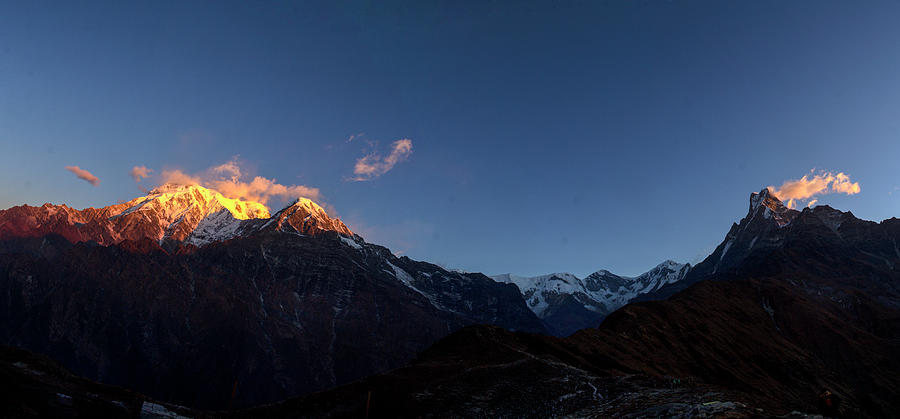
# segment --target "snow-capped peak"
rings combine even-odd
[[[188,242],[199,245],[231,236],[237,228],[240,220],[268,218],[269,214],[267,207],[261,203],[228,198],[216,191],[197,185],[165,184],[152,190],[146,196],[140,197],[123,204],[106,207],[109,211],[109,221],[114,224],[112,231],[120,233],[114,241],[144,237],[160,240],[169,239]]]
[[[271,222],[274,222],[275,228],[282,230],[289,229],[302,234],[315,235],[323,231],[334,231],[343,235],[354,237],[354,233],[339,219],[329,217],[326,211],[320,206],[311,200],[300,197],[291,204],[281,210],[273,216]]]
[[[574,275],[567,273],[556,273],[531,277],[516,276],[508,273],[491,277],[495,282],[510,283],[516,285],[519,289],[530,309],[540,318],[544,317],[553,295],[585,293],[586,289],[584,283]]]
[[[227,198],[219,192],[196,185],[187,185],[165,184],[150,191],[147,196],[137,198],[127,203],[130,207],[122,213],[129,213],[134,211],[155,208],[163,209],[168,219],[173,215],[179,215],[192,208],[196,208],[205,214],[211,214],[223,209],[227,210],[233,218],[242,220],[260,218],[269,218],[270,214],[267,207],[261,203]]]
[[[567,273],[557,273],[532,277],[521,277],[508,274],[492,276],[495,281],[516,284],[530,308],[541,318],[545,318],[547,313],[551,312],[553,302],[559,300],[558,296],[567,294],[573,296],[588,310],[605,314],[619,308],[638,295],[654,291],[667,284],[679,281],[685,277],[691,266],[668,260],[648,271],[636,277],[619,276],[606,270],[599,270],[582,279]]]
[[[41,207],[22,207],[1,211],[8,217],[18,218],[14,225],[21,226],[14,230],[7,228],[0,232],[0,236],[24,237],[54,233],[62,235],[73,242],[92,241],[105,245],[115,244],[125,240],[151,239],[161,242],[171,240],[189,243],[199,246],[257,232],[275,223],[279,230],[298,232],[305,235],[314,235],[327,229],[357,239],[340,220],[330,218],[320,206],[306,198],[300,198],[271,218],[267,207],[260,202],[229,198],[218,192],[199,185],[164,184],[133,200],[105,207],[76,210],[65,206],[45,205]]]
[[[761,213],[761,216],[766,219],[774,219],[779,227],[783,227],[790,223],[800,212],[789,208],[767,188],[763,188],[760,192],[751,193],[750,200],[750,207],[747,217],[751,220]]]

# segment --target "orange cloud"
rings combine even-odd
[[[163,170],[161,175],[162,179],[161,183],[164,184],[187,185],[201,185],[202,181],[197,177],[186,174],[180,170],[175,169],[171,170]]]
[[[271,197],[276,196],[288,199],[300,197],[305,197],[314,200],[318,200],[320,194],[318,188],[314,188],[301,185],[292,185],[288,186],[276,183],[275,179],[268,179],[260,176],[256,176],[249,182],[244,182],[234,179],[216,180],[212,180],[207,183],[213,188],[229,198],[256,201],[265,205]]]
[[[200,185],[217,191],[228,198],[254,201],[265,205],[272,197],[279,197],[286,200],[303,197],[314,200],[320,200],[320,192],[318,188],[301,185],[285,185],[277,183],[275,179],[270,179],[260,176],[256,176],[248,180],[244,180],[249,177],[242,171],[237,160],[234,159],[221,165],[212,167],[197,175],[190,175],[178,170],[163,170],[162,175],[162,184],[168,183],[180,185]]]
[[[354,175],[357,175],[351,180],[358,181],[367,181],[382,175],[389,171],[398,163],[408,159],[412,151],[412,143],[410,139],[401,139],[392,143],[392,149],[389,155],[382,157],[381,155],[374,153],[367,155],[357,160],[354,169]]]
[[[144,178],[148,178],[153,171],[145,166],[134,166],[129,173],[130,173],[131,177],[136,181],[134,182],[140,182]]]
[[[787,206],[790,208],[796,208],[796,201],[801,201],[809,199],[815,196],[833,193],[841,193],[849,195],[860,193],[860,187],[858,182],[851,182],[850,177],[842,172],[835,174],[831,172],[820,172],[816,174],[811,173],[799,179],[786,181],[778,189],[771,185],[769,189],[775,196],[782,200],[787,200]],[[808,207],[813,205],[819,200],[815,199],[809,202]]]
[[[82,169],[78,166],[65,166],[65,169],[75,174],[78,178],[86,181],[94,186],[98,186],[100,182],[99,178],[98,178],[86,170]]]

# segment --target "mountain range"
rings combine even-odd
[[[498,283],[481,274],[452,272],[431,264],[395,256],[386,248],[368,243],[311,201],[300,199],[270,217],[262,205],[230,199],[203,187],[166,185],[141,198],[108,207],[78,211],[62,205],[22,206],[0,211],[0,289],[6,297],[0,304],[0,341],[49,355],[79,375],[106,383],[125,386],[166,401],[209,408],[255,405],[330,387],[400,366],[438,339],[468,324],[494,324],[508,329],[545,332],[542,322],[526,307],[515,286]]]
[[[330,416],[618,416],[772,416],[821,411],[818,396],[825,388],[843,396],[842,415],[864,417],[895,416],[900,398],[900,365],[894,355],[900,348],[900,220],[867,221],[825,205],[799,210],[789,209],[767,189],[751,194],[748,214],[733,225],[715,251],[695,267],[668,261],[633,279],[601,270],[582,279],[568,273],[525,277],[457,272],[392,254],[388,249],[369,243],[310,201],[301,199],[270,216],[266,207],[225,197],[199,186],[164,185],[142,198],[100,209],[75,210],[62,205],[22,206],[0,212],[0,342],[48,355],[79,376],[143,392],[152,399],[128,397],[132,404],[176,403],[192,408],[175,411],[200,417],[211,415],[202,409],[249,408],[226,414],[241,417]],[[11,404],[25,410],[56,388],[66,388],[107,407],[123,397],[112,390],[86,391],[66,378],[47,380],[16,365],[44,362],[12,350],[6,375],[37,389]]]
[[[581,329],[598,325],[606,316],[635,298],[658,290],[666,285],[678,282],[685,278],[692,266],[668,260],[650,270],[636,277],[619,276],[606,270],[599,270],[582,279],[568,273],[557,273],[532,277],[521,277],[508,274],[492,276],[495,281],[515,284],[530,308],[544,323],[549,332],[557,336],[567,336]]]
[[[359,416],[369,411],[384,415],[427,415],[436,412],[452,417],[502,416],[543,417],[819,417],[896,417],[900,411],[900,362],[896,358],[900,344],[900,219],[894,218],[875,223],[823,205],[799,211],[787,208],[767,189],[751,194],[748,215],[734,224],[716,250],[679,280],[662,285],[608,315],[598,327],[589,327],[563,338],[508,331],[488,326],[470,326],[441,340],[404,367],[327,391],[244,412],[251,417],[277,416],[300,410],[311,416]],[[574,277],[545,278],[547,284],[577,283]],[[826,406],[822,394],[828,390],[843,402]]]

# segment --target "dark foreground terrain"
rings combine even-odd
[[[695,383],[672,384],[669,380],[636,375],[598,376],[574,368],[567,380],[555,379],[525,387],[493,380],[489,376],[498,367],[524,376],[544,377],[558,366],[555,361],[539,358],[496,365],[483,365],[447,378],[462,379],[444,389],[458,393],[430,399],[420,404],[390,404],[404,399],[403,393],[418,388],[421,373],[445,373],[456,365],[453,361],[439,360],[427,361],[431,365],[405,368],[324,394],[347,398],[337,404],[324,402],[319,395],[253,409],[232,411],[200,411],[153,400],[132,391],[96,383],[73,375],[48,358],[15,348],[0,347],[0,373],[3,407],[0,411],[1,417],[20,418],[50,417],[135,418],[324,417],[366,417],[367,387],[376,386],[369,400],[369,417],[408,417],[417,416],[440,417],[464,416],[477,417],[506,417],[559,415],[576,408],[575,416],[605,416],[628,417],[664,416],[748,417],[769,416],[771,412],[752,406],[753,398],[748,395]],[[458,405],[460,395],[470,391],[462,387],[487,389],[485,394]],[[472,333],[503,334],[499,329],[475,327],[461,332],[463,336]],[[527,398],[540,390],[547,392],[532,400]],[[507,397],[501,404],[494,397]],[[556,397],[555,403],[545,396]]]
[[[164,409],[192,417],[365,417],[368,405],[369,416],[484,417],[545,417],[549,416],[626,417],[754,417],[785,416],[820,412],[817,395],[824,387],[842,396],[841,415],[847,417],[896,417],[896,401],[900,395],[894,342],[871,332],[890,328],[888,313],[868,313],[860,319],[838,318],[841,302],[824,305],[814,288],[804,296],[795,285],[770,278],[721,282],[701,282],[668,301],[632,304],[612,315],[599,329],[585,330],[566,339],[511,331],[489,326],[470,326],[439,341],[407,366],[331,390],[247,410],[208,412],[183,409],[148,400],[137,393],[97,384],[70,375],[49,359],[19,350],[5,348],[2,367],[7,416],[129,416],[148,409]],[[856,321],[867,319],[870,332]]]

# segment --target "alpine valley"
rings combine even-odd
[[[767,189],[751,194],[749,209],[712,254],[695,266],[667,261],[634,278],[599,270],[583,278],[564,273],[530,277],[457,272],[392,254],[390,250],[366,241],[312,201],[301,198],[272,215],[262,204],[231,199],[201,186],[168,184],[132,201],[96,209],[75,210],[64,205],[22,206],[0,211],[0,342],[6,345],[0,353],[7,416],[296,417],[434,416],[439,417],[802,417],[822,411],[817,397],[824,387],[843,397],[841,414],[850,417],[889,417],[900,411],[900,262],[900,221],[894,218],[877,223],[825,206],[796,210],[788,208]]]

